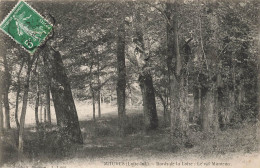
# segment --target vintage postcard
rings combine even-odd
[[[255,168],[260,166],[260,24],[260,0],[91,0],[0,0],[0,168],[74,168],[93,167],[118,168],[125,167],[146,168]]]

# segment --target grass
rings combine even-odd
[[[117,126],[117,119],[116,115],[111,115],[107,114],[94,122],[93,120],[81,121],[80,124],[84,141],[84,145],[74,145],[62,142],[63,138],[57,130],[53,129],[46,132],[42,131],[38,132],[37,133],[33,127],[25,129],[25,151],[24,160],[34,163],[35,162],[55,162],[76,158],[89,159],[109,157],[127,156],[142,157],[157,157],[157,158],[165,156],[182,156],[195,155],[200,157],[211,156],[218,156],[235,153],[243,153],[241,154],[256,152],[258,146],[256,138],[256,125],[252,123],[241,125],[235,128],[229,128],[224,131],[220,131],[216,133],[208,133],[206,134],[195,130],[189,131],[188,135],[193,147],[191,148],[184,148],[176,153],[172,153],[170,149],[169,140],[170,128],[163,126],[161,122],[157,130],[146,133],[142,132],[142,124],[143,124],[141,111],[134,110],[128,111],[128,115],[126,125],[126,137],[118,137]],[[12,130],[4,132],[4,136],[1,141],[2,151],[4,151],[2,161],[9,165],[14,165],[17,161],[17,152],[16,145],[17,135],[16,130],[12,129]],[[163,120],[161,115],[159,115],[159,121]]]

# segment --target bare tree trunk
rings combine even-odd
[[[118,118],[119,136],[123,136],[124,134],[124,122],[126,114],[125,105],[125,101],[126,93],[125,95],[126,83],[126,75],[125,56],[125,24],[124,22],[125,18],[124,11],[120,10],[121,12],[118,19],[119,19],[120,23],[117,28],[117,72],[118,76],[117,83],[117,98],[118,114]]]
[[[10,123],[10,113],[9,100],[8,95],[9,93],[8,92],[10,91],[4,93],[4,100],[5,114],[5,127],[6,129],[10,129],[11,128]]]
[[[142,93],[143,104],[144,122],[144,130],[147,131],[156,129],[158,126],[158,119],[156,107],[155,94],[153,84],[153,80],[151,74],[149,70],[149,59],[150,55],[145,52],[144,35],[143,33],[144,29],[141,25],[142,21],[141,16],[138,10],[136,10],[135,18],[136,22],[135,26],[136,36],[133,42],[135,42],[136,47],[135,50],[135,55],[138,65],[139,70],[140,68],[139,77],[139,82]]]
[[[201,107],[201,87],[199,86],[200,87],[195,87],[194,90],[193,94],[194,98],[194,103],[193,114],[190,115],[190,122],[194,122],[195,123],[200,124],[201,120],[200,121]]]
[[[44,125],[47,121],[47,110],[45,105],[44,110]]]
[[[238,102],[238,98],[237,93],[238,89],[236,81],[236,72],[235,70],[236,64],[233,57],[232,58],[232,82],[233,88],[231,96],[231,101],[234,103],[233,110],[232,120],[236,122],[241,120],[241,119],[237,112],[239,106]]]
[[[141,75],[139,76],[139,80],[143,98],[143,103],[144,121],[144,129],[147,131],[156,129],[158,126],[158,118],[156,108],[155,95],[154,91],[152,78],[150,74],[144,74],[146,75]]]
[[[185,136],[188,129],[189,119],[189,114],[187,109],[188,103],[187,101],[188,97],[188,81],[186,71],[187,70],[183,69],[181,74],[180,89],[181,87],[180,94],[180,111],[181,125],[184,136]],[[185,138],[187,137],[183,137]]]
[[[60,128],[69,141],[82,144],[83,140],[80,128],[77,112],[72,94],[69,80],[66,74],[66,70],[65,69],[62,61],[61,54],[50,46],[46,46],[45,49],[45,57],[48,57],[48,59],[44,58],[47,64],[47,59],[50,67],[51,77],[52,79],[51,90],[54,106],[57,120],[57,124]]]
[[[27,72],[25,81],[24,90],[23,101],[21,115],[20,119],[19,136],[19,145],[18,149],[20,153],[22,153],[24,148],[24,138],[23,140],[24,135],[24,131],[25,119],[27,107],[28,98],[29,86],[31,71],[31,65],[32,67],[31,63],[32,64],[30,60],[28,60],[28,64],[27,67],[28,65]]]
[[[3,131],[4,125],[3,112],[2,99],[2,95],[0,91],[0,136],[1,136]]]
[[[37,91],[36,95],[35,110],[35,116],[36,126],[39,127],[39,119],[38,115],[39,103],[39,98],[40,94],[39,87],[39,75],[37,71]]]
[[[5,125],[6,129],[10,129],[11,128],[10,125],[10,113],[9,98],[8,98],[10,86],[11,84],[11,75],[9,71],[8,63],[7,61],[6,54],[3,54],[4,66],[4,87],[3,85],[4,91],[3,90],[4,97],[3,99],[5,111]]]
[[[90,88],[92,96],[92,100],[93,112],[93,118],[94,122],[96,119],[95,115],[96,117],[95,110],[95,93],[92,87],[92,85],[90,85]]]
[[[257,71],[258,69],[257,82],[258,91],[257,102],[258,107],[257,111],[258,109],[257,119],[258,121],[256,125],[257,125],[256,136],[257,141],[258,139],[258,144],[260,144],[260,54],[258,54],[257,61],[258,64],[257,69],[258,67]],[[259,32],[258,36],[258,48],[260,51],[260,34]],[[260,32],[260,26],[259,26],[258,30],[259,29],[258,33],[259,31]],[[260,145],[258,145],[258,149],[260,149]]]
[[[51,81],[52,77],[51,76],[51,69],[50,69],[46,70],[44,75],[45,75],[46,80],[45,93],[45,102],[46,114],[44,110],[44,115],[46,115],[46,117],[44,117],[44,123],[45,122],[47,121],[48,124],[51,124],[51,114],[50,97]],[[47,62],[48,58],[47,58],[44,56],[43,58],[44,64],[46,67],[49,66],[49,68],[51,67],[50,62]],[[42,105],[43,103],[41,98],[41,100],[41,112],[42,110]],[[48,119],[45,120],[45,118],[46,118]],[[57,122],[58,124],[58,121]]]
[[[2,101],[2,90],[1,92],[2,88],[2,84],[0,80],[0,137],[2,140],[3,134],[3,116]],[[0,163],[3,163],[3,157],[2,157],[4,149],[3,151],[3,143],[0,143]],[[1,71],[0,73],[0,78],[1,76]]]
[[[132,93],[130,88],[129,90],[129,106],[131,109],[132,105]]]
[[[24,63],[24,59],[23,58],[22,63],[19,70],[17,78],[17,90],[16,97],[15,112],[15,118],[17,129],[19,130],[20,125],[19,122],[18,115],[19,99],[20,94],[21,90],[21,84],[20,77]]]
[[[98,99],[97,97],[98,103],[98,118],[101,118],[101,102],[100,91],[98,91]]]
[[[201,88],[201,116],[200,114],[201,127],[204,132],[209,132],[210,130],[209,118],[209,114],[211,109],[210,107],[212,106],[211,102],[212,98],[211,90],[208,88]]]
[[[169,111],[170,107],[170,100],[169,96],[170,98],[170,93],[168,89],[169,89],[167,86],[166,91],[166,108],[167,112],[166,110],[167,114],[167,119],[170,125],[171,120],[170,117],[171,119],[170,109]],[[170,86],[170,83],[168,83],[168,86]]]
[[[156,93],[160,100],[163,106],[163,112],[164,124],[167,125],[168,121],[167,109],[167,105],[165,99],[164,101],[163,95],[159,93],[159,91],[156,92]]]
[[[97,91],[98,98],[97,96],[98,104],[98,118],[101,118],[101,104],[100,106],[101,101],[101,97],[100,92],[101,88],[100,81],[100,64],[99,55],[98,57],[98,64],[97,69],[98,73],[97,76],[98,80],[97,78],[98,82],[98,93]]]
[[[43,107],[43,101],[41,96],[40,98],[40,106],[41,104],[40,111],[40,123],[42,123],[42,113],[43,109],[42,111]]]
[[[3,112],[3,108],[2,103],[3,103],[2,101],[3,97],[2,99],[3,91],[3,82],[5,81],[1,80],[0,81],[0,138],[1,138],[3,131],[4,125]],[[2,73],[4,72],[0,71],[0,78],[2,79],[4,74]],[[1,148],[1,144],[0,142],[0,146]],[[1,162],[1,158],[0,156],[0,160]],[[1,157],[1,153],[0,155]]]
[[[184,113],[183,109],[182,100],[183,89],[182,86],[181,81],[183,73],[181,72],[182,66],[182,59],[180,55],[178,37],[178,10],[180,7],[177,0],[173,2],[166,2],[166,15],[168,19],[169,23],[167,25],[167,56],[168,54],[167,63],[169,76],[169,80],[170,100],[171,122],[171,139],[172,151],[176,151],[183,146],[186,141],[186,137],[184,127],[183,129],[184,122],[182,117]]]
[[[3,92],[3,81],[4,80],[0,80],[0,137],[2,140],[4,128],[3,107],[2,101],[3,97],[2,98]],[[0,146],[0,163],[3,163],[3,157],[2,157],[4,149],[3,151],[3,144],[1,141]],[[2,79],[3,77],[3,73],[4,72],[0,71],[0,78]]]
[[[104,92],[101,97],[102,99],[102,103],[105,104],[105,101]]]
[[[109,104],[111,107],[112,103],[112,93],[110,89],[109,91],[110,95],[109,96]]]
[[[184,143],[182,139],[183,137],[183,131],[181,125],[182,125],[180,115],[181,115],[180,102],[180,86],[179,82],[176,78],[175,75],[171,75],[170,90],[171,94],[170,97],[171,101],[170,101],[171,119],[171,134],[172,150],[175,151],[179,150],[179,148],[181,148],[183,144]]]
[[[51,124],[51,116],[50,101],[50,83],[49,83],[46,89],[46,108],[47,122],[49,124]]]
[[[218,91],[218,87],[217,89],[213,90],[213,102],[214,100],[213,105],[214,103],[213,108],[214,108],[213,110],[213,114],[211,122],[212,124],[211,123],[213,130],[213,132],[217,132],[218,131],[220,127],[219,120],[220,104],[218,97],[219,97]]]

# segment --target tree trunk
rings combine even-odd
[[[65,69],[62,61],[61,54],[50,46],[46,46],[45,49],[45,57],[49,57],[47,58],[49,59],[45,58],[45,62],[49,61],[48,65],[50,69],[52,81],[51,87],[51,91],[55,110],[57,120],[57,124],[60,128],[62,132],[66,135],[67,139],[73,142],[82,144],[83,142],[77,113],[74,101],[72,94],[70,85],[69,80],[66,74],[66,70]]]
[[[109,105],[112,106],[112,93],[110,89],[109,91],[110,95],[109,96]]]
[[[1,136],[3,131],[4,125],[3,112],[2,99],[2,95],[0,91],[0,136]]]
[[[46,124],[47,120],[47,110],[45,105],[44,110],[44,124]]]
[[[210,130],[209,118],[209,114],[211,109],[210,107],[212,106],[211,102],[212,98],[211,90],[208,89],[210,88],[202,88],[201,91],[201,117],[200,115],[201,119],[201,127],[204,132],[209,132]]]
[[[256,130],[257,128],[256,133],[256,139],[258,140],[258,144],[260,144],[260,54],[258,54],[257,61],[258,65],[257,68],[258,72],[257,79],[257,85],[258,89],[257,104],[258,107],[257,111],[258,109],[257,119],[258,121],[256,125],[257,126]],[[260,47],[260,32],[258,35],[258,50]],[[260,149],[260,145],[258,145],[258,149]],[[260,31],[260,25],[259,27],[259,33]]]
[[[3,80],[1,80],[0,81],[0,138],[1,138],[3,131],[4,126],[3,111],[2,101],[3,89]],[[2,79],[3,77],[3,73],[4,72],[0,71],[0,78]],[[0,144],[1,146],[1,142]]]
[[[156,92],[156,93],[160,100],[163,106],[163,111],[164,125],[166,126],[168,122],[167,107],[166,101],[164,100],[163,95],[159,93],[159,91]]]
[[[16,97],[15,112],[15,120],[17,128],[18,131],[20,126],[19,122],[18,115],[19,100],[21,89],[21,84],[20,77],[24,63],[24,59],[23,58],[22,63],[19,70],[17,78],[17,90]]]
[[[39,74],[37,74],[37,91],[36,95],[35,108],[35,118],[36,126],[39,127],[39,119],[38,115],[39,103],[39,98],[40,94],[39,87]]]
[[[100,106],[101,101],[101,97],[100,92],[101,88],[100,79],[100,65],[99,54],[98,56],[98,63],[97,70],[98,72],[97,76],[98,80],[97,78],[98,82],[98,93],[97,91],[98,98],[97,96],[98,104],[98,118],[101,118],[101,104]]]
[[[3,92],[4,96],[3,100],[4,104],[5,114],[5,125],[6,129],[10,129],[11,128],[10,125],[10,113],[9,98],[8,98],[10,86],[11,84],[11,75],[9,71],[8,63],[7,61],[6,54],[3,54],[4,66],[4,79],[3,77],[4,83],[4,87],[3,85],[4,90]]]
[[[142,93],[143,101],[144,122],[144,129],[147,131],[156,129],[158,126],[158,118],[156,108],[155,95],[153,85],[152,76],[149,74],[139,75],[139,80]]]
[[[189,118],[189,113],[187,108],[188,106],[188,76],[185,69],[183,69],[181,74],[180,89],[181,87],[180,94],[180,109],[181,113],[180,114],[181,122],[182,126],[181,126],[185,136],[186,136],[186,131],[188,130]]]
[[[46,108],[47,122],[49,124],[51,124],[51,116],[50,101],[50,83],[49,83],[46,89]]]
[[[105,104],[105,97],[104,92],[101,97],[102,97],[102,104]]]
[[[25,81],[24,90],[23,101],[21,115],[20,119],[19,136],[19,145],[18,149],[21,154],[23,151],[24,145],[23,147],[24,143],[24,138],[23,140],[24,132],[25,118],[26,114],[28,98],[29,86],[31,71],[31,64],[29,59],[28,61],[28,65],[27,65],[28,67]]]
[[[215,88],[215,90],[213,90],[213,108],[212,112],[213,110],[212,118],[210,122],[211,122],[211,127],[212,125],[213,132],[215,132],[219,131],[220,127],[219,121],[220,105],[221,107],[218,97],[219,97],[218,88]]]
[[[171,140],[172,150],[175,151],[179,150],[179,148],[181,148],[183,144],[183,131],[181,125],[182,125],[181,121],[181,117],[180,98],[180,84],[178,80],[179,79],[176,79],[175,75],[171,74],[170,87],[170,102],[171,120]]]
[[[144,35],[143,33],[144,29],[142,26],[142,21],[141,16],[138,10],[136,10],[135,19],[136,21],[135,26],[136,36],[133,42],[135,42],[136,47],[135,50],[135,56],[137,61],[138,67],[139,70],[140,68],[139,77],[139,83],[141,88],[142,94],[143,103],[144,123],[144,130],[147,131],[156,129],[158,126],[158,119],[156,107],[155,94],[153,85],[153,81],[149,68],[149,55],[145,53]]]
[[[237,113],[239,105],[238,104],[238,98],[237,93],[238,89],[236,81],[236,69],[235,71],[236,66],[236,62],[234,60],[233,55],[232,60],[232,83],[233,87],[232,85],[233,88],[231,96],[231,100],[234,104],[233,108],[232,106],[233,110],[233,113],[232,118],[233,122],[237,122],[241,120],[240,115],[237,114],[239,113]]]
[[[200,125],[200,117],[199,117],[201,113],[201,88],[199,87],[195,87],[193,92],[194,102],[193,112],[194,113],[190,114],[190,122],[196,123]]]
[[[183,73],[181,72],[182,66],[182,59],[180,55],[178,37],[178,10],[180,7],[177,1],[171,2],[166,2],[166,15],[170,22],[167,25],[167,64],[169,76],[169,81],[170,101],[171,123],[171,140],[172,150],[175,151],[179,150],[179,148],[183,146],[186,141],[186,136],[184,128],[181,126],[185,125],[182,117],[184,114],[182,102],[181,100],[182,98],[184,88],[182,88],[181,80],[183,77]]]
[[[98,92],[98,99],[97,97],[98,101],[98,118],[101,118],[101,102],[100,89]]]
[[[4,94],[4,101],[5,115],[5,127],[6,129],[10,129],[11,128],[10,123],[10,113],[9,100],[8,96],[9,88],[8,91],[7,90]]]
[[[40,98],[40,106],[41,104],[40,111],[40,123],[42,123],[42,113],[43,109],[42,111],[43,107],[43,101],[41,96]]]
[[[93,112],[93,121],[97,120],[96,119],[95,115],[96,117],[95,110],[95,93],[92,87],[92,85],[90,85],[90,88],[92,96],[92,100]]]
[[[169,89],[167,86],[166,91],[166,108],[167,112],[166,110],[167,114],[167,119],[170,125],[171,120],[170,117],[171,119],[170,109],[169,111],[170,108],[169,95],[170,97],[169,92],[170,94]],[[170,84],[171,83],[168,83],[168,87]]]
[[[2,87],[2,83],[0,81],[0,137],[2,140],[3,134],[3,116],[2,101],[2,92],[1,94],[2,90],[1,92]],[[3,157],[2,157],[4,149],[3,151],[3,144],[1,141],[0,146],[0,163],[3,163]],[[0,75],[1,77],[1,73],[0,71]]]
[[[118,115],[118,119],[119,135],[122,136],[124,135],[124,122],[126,113],[125,110],[125,100],[126,94],[125,96],[126,82],[126,75],[125,56],[125,25],[124,21],[125,19],[124,15],[124,11],[120,11],[123,13],[121,13],[119,18],[120,20],[120,24],[118,25],[117,36],[117,72],[118,76],[117,81],[117,87],[116,89],[117,93],[117,97]]]
[[[44,117],[44,123],[45,122],[47,121],[48,124],[51,124],[51,115],[50,98],[50,97],[51,80],[52,80],[51,74],[51,70],[50,69],[48,69],[43,72],[45,72],[44,74],[46,79],[45,94],[45,102],[46,114],[44,110],[44,115],[46,115],[46,117]],[[46,67],[49,66],[49,68],[51,67],[50,62],[47,62],[47,58],[44,56],[43,58],[44,64]],[[42,105],[43,103],[41,98],[41,100],[41,114],[42,112]],[[46,118],[48,119],[45,120],[45,118]]]
[[[129,91],[129,99],[128,97],[129,101],[129,106],[131,109],[132,105],[132,93],[130,88]]]

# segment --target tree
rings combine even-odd
[[[141,25],[142,22],[140,14],[137,8],[136,12],[137,11],[135,15],[135,37],[133,41],[134,42],[136,46],[135,51],[136,60],[137,60],[138,69],[140,69],[139,76],[138,80],[140,84],[143,100],[144,123],[144,129],[147,131],[156,129],[158,126],[158,118],[157,114],[155,97],[155,93],[153,85],[153,81],[149,65],[149,51],[146,50],[144,45],[143,28]]]
[[[182,98],[186,96],[184,90],[182,82],[184,75],[182,68],[183,66],[183,59],[180,54],[179,43],[178,25],[179,11],[181,7],[179,1],[167,1],[165,12],[168,20],[167,25],[167,55],[168,56],[167,61],[167,65],[168,69],[170,86],[169,85],[170,97],[171,123],[171,142],[173,151],[179,150],[179,148],[183,146],[187,141],[186,132],[187,126],[186,128],[187,123],[183,120],[185,117],[185,112],[183,104]]]
[[[11,84],[11,77],[9,69],[9,64],[8,66],[7,58],[5,53],[3,53],[4,71],[4,85],[3,83],[4,91],[4,99],[3,97],[5,112],[5,126],[8,130],[9,129],[11,128],[10,123],[10,112],[9,99],[8,94],[9,96],[9,91]]]
[[[40,91],[40,85],[39,72],[37,72],[37,70],[38,66],[37,68],[38,59],[36,62],[35,73],[37,82],[36,80],[37,85],[36,83],[37,87],[36,85],[37,88],[36,89],[36,93],[35,108],[35,116],[36,126],[39,127],[39,119],[38,115],[39,107]]]
[[[125,105],[126,102],[125,101],[126,93],[125,95],[126,83],[126,75],[125,56],[125,14],[123,10],[118,8],[118,19],[119,23],[117,29],[117,72],[118,76],[117,83],[117,100],[118,112],[118,116],[119,122],[118,120],[119,128],[119,132],[120,136],[123,136],[124,134],[124,123],[126,114]]]
[[[260,93],[259,95],[260,91],[260,54],[258,54],[258,60],[257,58],[258,62],[258,77],[257,75],[258,83],[258,101],[257,99],[258,103],[258,121],[257,125],[258,125],[256,133],[256,140],[257,138],[259,143],[260,141]],[[259,41],[260,37],[260,32],[258,35],[258,46],[260,49],[260,39]],[[260,25],[259,27],[259,32],[260,30]]]
[[[1,79],[0,84],[0,136],[2,136],[2,134],[4,126],[3,112],[2,103],[2,89],[3,83],[1,82],[3,82]],[[0,76],[2,79],[3,74],[2,70],[1,72],[0,70]]]
[[[34,55],[31,59],[29,55],[27,55],[27,60],[26,58],[27,64],[27,69],[25,81],[24,88],[23,100],[21,114],[20,120],[19,135],[19,144],[18,149],[19,153],[22,153],[24,148],[24,132],[25,120],[26,112],[27,108],[28,96],[29,89],[30,79],[32,68],[34,62],[37,57],[37,56],[35,53]]]
[[[19,125],[18,112],[19,100],[21,89],[21,84],[20,77],[25,61],[24,57],[23,59],[22,57],[22,62],[19,70],[17,76],[17,90],[16,95],[15,110],[15,120],[17,129],[19,130],[20,124]]]
[[[98,96],[97,95],[98,107],[98,117],[101,118],[101,92],[100,94],[101,87],[100,86],[101,86],[100,79],[100,57],[98,54],[98,61],[97,65],[98,63],[97,68],[97,78],[98,82],[97,82],[99,87],[100,87],[100,89],[99,89],[97,94]]]
[[[51,82],[47,82],[46,91],[46,95],[45,93],[46,97],[46,110],[47,120],[48,124],[51,124],[51,112],[50,97],[50,92]]]
[[[57,120],[57,124],[60,128],[60,129],[68,139],[70,141],[76,143],[83,143],[83,141],[80,128],[76,109],[72,95],[72,94],[68,77],[67,77],[60,53],[51,46],[48,45],[44,47],[43,51],[46,62],[47,67],[50,68],[51,76],[52,79],[51,90],[54,106]]]

